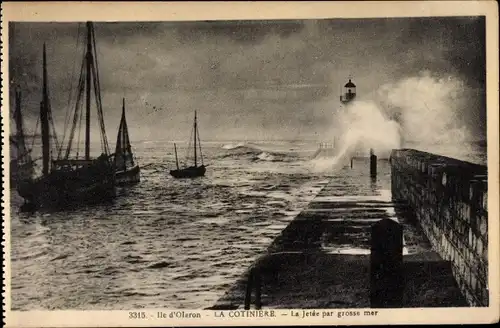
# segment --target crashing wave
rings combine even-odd
[[[244,143],[240,143],[236,144],[227,144],[222,146],[223,149],[230,150],[244,147],[247,145]]]
[[[240,143],[236,144],[228,144],[221,147],[226,151],[226,152],[219,157],[226,158],[247,158],[253,161],[280,162],[287,162],[296,161],[298,158],[297,154],[267,150],[262,149],[256,145],[251,144],[247,143]]]
[[[270,153],[266,152],[259,153],[256,157],[257,160],[268,161],[277,161],[277,160],[276,156]]]

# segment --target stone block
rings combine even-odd
[[[478,261],[479,265],[477,267],[478,276],[485,285],[487,283],[488,273],[488,268],[486,264],[483,259],[481,259]]]
[[[470,286],[471,282],[471,274],[470,269],[464,266],[459,267],[461,268],[463,273],[464,279],[466,283],[466,284]]]
[[[481,238],[477,238],[477,242],[476,251],[478,255],[482,254],[483,252],[483,242]]]
[[[477,286],[477,280],[476,276],[472,273],[471,274],[471,288],[474,293],[476,293],[477,289],[478,289]]]
[[[475,232],[478,229],[478,227],[477,229],[479,223],[478,222],[478,217],[475,215],[471,216],[470,215],[469,225],[470,229],[474,230]]]
[[[488,306],[489,304],[489,293],[488,289],[484,289],[482,292],[481,305],[484,306]]]
[[[472,180],[469,186],[469,196],[468,200],[472,202],[473,202],[475,194],[475,188],[474,190],[475,186],[474,188],[475,185],[473,181]]]
[[[482,208],[486,211],[488,211],[488,192],[486,191],[484,191],[482,197]]]
[[[479,231],[482,236],[486,236],[488,231],[488,217],[483,215],[479,217]]]
[[[473,270],[477,271],[480,265],[480,262],[478,256],[476,254],[472,253],[473,257],[472,255],[470,259],[468,262],[469,268],[470,266]]]

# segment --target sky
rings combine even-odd
[[[445,122],[431,129],[464,128],[472,139],[481,139],[486,135],[485,80],[485,21],[483,17],[435,17],[419,18],[336,19],[326,20],[156,22],[94,22],[105,125],[110,144],[114,144],[120,119],[122,98],[126,99],[127,118],[131,140],[183,140],[189,137],[194,111],[198,112],[201,140],[269,140],[326,139],[339,125],[341,108],[339,101],[341,89],[349,77],[357,84],[358,99],[371,103],[387,115],[397,117],[411,138],[418,138],[418,127],[436,119]],[[75,92],[82,57],[85,23],[13,23],[9,26],[10,107],[14,108],[13,90],[16,86],[22,91],[22,107],[28,131],[35,129],[41,97],[42,47],[46,42],[50,96],[56,129],[62,131],[71,91]],[[97,131],[97,124],[92,125],[93,132]]]

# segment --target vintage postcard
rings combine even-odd
[[[499,321],[499,194],[498,7],[494,1],[308,2],[33,2],[2,3],[2,203],[4,324],[8,327],[205,326],[322,325],[433,323],[486,323]]]

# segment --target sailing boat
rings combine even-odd
[[[122,115],[119,127],[114,158],[114,163],[116,171],[116,183],[120,185],[135,183],[140,182],[140,169],[138,164],[134,163],[134,159],[132,153],[125,113],[125,99],[123,99],[122,111]]]
[[[77,96],[72,123],[67,146],[63,155],[63,145],[65,134],[60,146],[58,142],[51,111],[48,86],[46,52],[45,43],[43,47],[43,88],[40,110],[43,167],[41,176],[31,180],[20,183],[18,187],[18,192],[25,200],[25,205],[29,205],[35,208],[59,208],[73,204],[102,202],[113,199],[116,195],[115,188],[115,176],[114,167],[109,155],[109,147],[105,131],[101,101],[99,75],[95,44],[95,36],[92,22],[86,22],[87,32],[86,47],[80,73]],[[95,159],[90,156],[90,137],[91,93],[93,89],[96,104],[101,137],[101,155]],[[82,122],[83,115],[85,118],[85,153],[83,158],[79,158],[79,139],[76,145],[76,156],[70,157],[77,125]],[[50,139],[54,139],[57,152],[57,160],[52,158],[53,152]],[[83,112],[83,98],[86,98],[85,112]]]
[[[199,134],[197,124],[197,115],[195,110],[195,112],[193,129],[194,133],[194,166],[185,167],[181,169],[179,165],[176,145],[174,144],[175,155],[176,159],[176,164],[177,170],[171,170],[170,173],[174,178],[190,178],[199,177],[204,175],[206,171],[206,167],[203,162],[203,156],[201,152],[201,146],[199,138]],[[197,157],[198,146],[199,148],[202,165],[198,166]]]
[[[18,181],[27,180],[31,179],[34,173],[34,164],[30,155],[30,153],[26,146],[21,108],[21,92],[17,89],[15,90],[16,108],[13,115],[16,126],[16,131],[15,135],[10,136],[11,153],[10,160],[10,187],[15,189]]]

